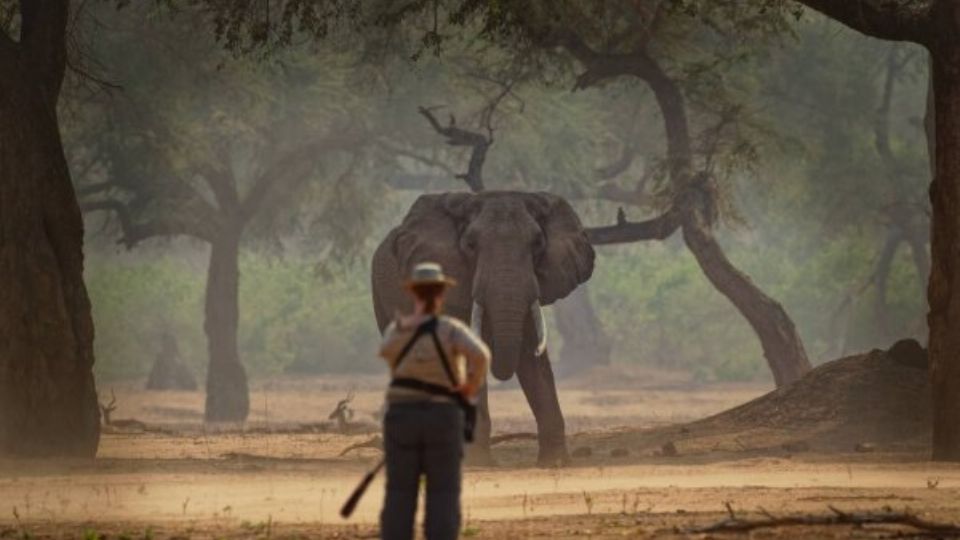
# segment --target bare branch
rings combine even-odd
[[[386,141],[378,141],[377,144],[388,151],[399,156],[407,157],[428,166],[437,168],[445,172],[451,176],[456,177],[457,173],[443,161],[394,145]]]
[[[829,505],[831,513],[824,515],[796,515],[777,517],[771,516],[767,511],[764,519],[753,520],[736,517],[728,506],[729,517],[711,525],[686,529],[681,532],[688,534],[698,534],[722,532],[746,532],[766,528],[776,528],[790,526],[867,525],[899,525],[908,526],[923,532],[935,534],[939,537],[951,537],[960,535],[960,526],[952,524],[927,521],[911,513],[887,511],[882,513],[864,512],[846,512]]]
[[[692,176],[692,151],[686,109],[682,92],[674,80],[669,77],[659,64],[641,48],[629,54],[606,54],[600,53],[589,47],[580,36],[572,32],[564,32],[557,37],[558,43],[574,56],[586,69],[577,79],[574,90],[589,88],[605,80],[625,75],[632,75],[646,82],[653,92],[662,115],[667,142],[667,156],[671,181],[679,187],[685,184]]]
[[[109,81],[90,72],[82,66],[71,60],[69,54],[66,57],[66,67],[72,72],[82,79],[90,82],[94,85],[104,90],[108,93],[115,91],[119,91],[123,90],[123,86],[113,82]]]
[[[455,119],[451,114],[449,125],[445,127],[440,124],[430,109],[421,106],[417,109],[421,115],[425,117],[435,131],[446,138],[447,144],[453,146],[464,146],[472,148],[471,156],[466,173],[457,175],[456,178],[464,180],[473,192],[480,192],[484,190],[482,171],[488,149],[492,143],[492,139],[475,132],[470,131],[457,127]]]
[[[625,243],[647,240],[664,240],[674,233],[681,225],[680,214],[672,208],[660,216],[652,219],[640,222],[630,222],[626,219],[624,211],[620,207],[617,217],[617,223],[611,226],[586,228],[587,237],[592,245],[603,245]]]
[[[213,236],[199,226],[195,222],[172,215],[168,215],[163,218],[140,223],[131,216],[129,208],[119,200],[113,199],[81,202],[82,212],[106,211],[113,212],[120,223],[123,235],[119,242],[129,250],[142,241],[152,237],[184,235],[209,241]]]
[[[619,158],[613,162],[598,168],[596,172],[599,179],[604,180],[610,180],[623,173],[631,166],[639,152],[639,146],[635,141],[631,141],[625,145]]]

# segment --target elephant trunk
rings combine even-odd
[[[530,313],[528,307],[523,305],[512,308],[488,309],[488,315],[484,321],[490,325],[488,334],[492,351],[492,360],[491,371],[498,380],[506,380],[511,378],[516,371],[520,359],[523,354],[524,336],[524,328]]]

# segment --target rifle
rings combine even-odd
[[[341,508],[340,515],[345,519],[350,517],[354,511],[359,501],[376,475],[385,464],[385,459],[381,459],[372,470],[368,472]]]

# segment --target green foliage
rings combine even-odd
[[[149,371],[155,356],[160,349],[160,338],[166,331],[177,338],[183,361],[197,374],[205,373],[206,356],[202,322],[204,279],[203,266],[172,258],[162,258],[155,255],[152,261],[146,262],[127,256],[90,257],[86,273],[86,283],[92,300],[94,325],[96,329],[95,349],[97,374],[111,378],[124,378],[145,376]]]
[[[239,344],[242,360],[253,376],[296,373],[375,371],[381,367],[375,356],[379,336],[373,314],[366,271],[360,269],[332,280],[318,276],[315,261],[304,257],[269,258],[247,255],[241,261]],[[110,254],[95,254],[88,270],[87,283],[93,305],[94,322],[97,328],[95,369],[99,377],[108,379],[145,378],[159,349],[161,336],[167,331],[177,338],[182,359],[201,379],[206,370],[207,358],[203,327],[203,302],[205,275],[202,254],[190,247],[177,246],[175,258],[159,251],[143,255],[126,256],[120,261]]]
[[[240,349],[245,362],[254,373],[308,373],[374,371],[382,367],[375,357],[379,336],[374,317],[367,269],[359,268],[334,280],[325,280],[317,274],[315,263],[300,258],[270,259],[247,256],[242,259]]]

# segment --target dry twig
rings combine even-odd
[[[832,513],[823,515],[802,514],[798,515],[776,516],[765,510],[761,509],[764,519],[751,520],[738,517],[729,502],[724,503],[729,517],[711,525],[687,528],[679,531],[688,534],[717,533],[741,533],[766,528],[774,528],[788,526],[821,526],[844,525],[860,526],[867,525],[899,525],[911,527],[925,535],[930,534],[940,538],[960,538],[960,526],[952,524],[928,521],[908,512],[895,512],[887,508],[882,512],[844,512],[833,506],[828,506]]]

